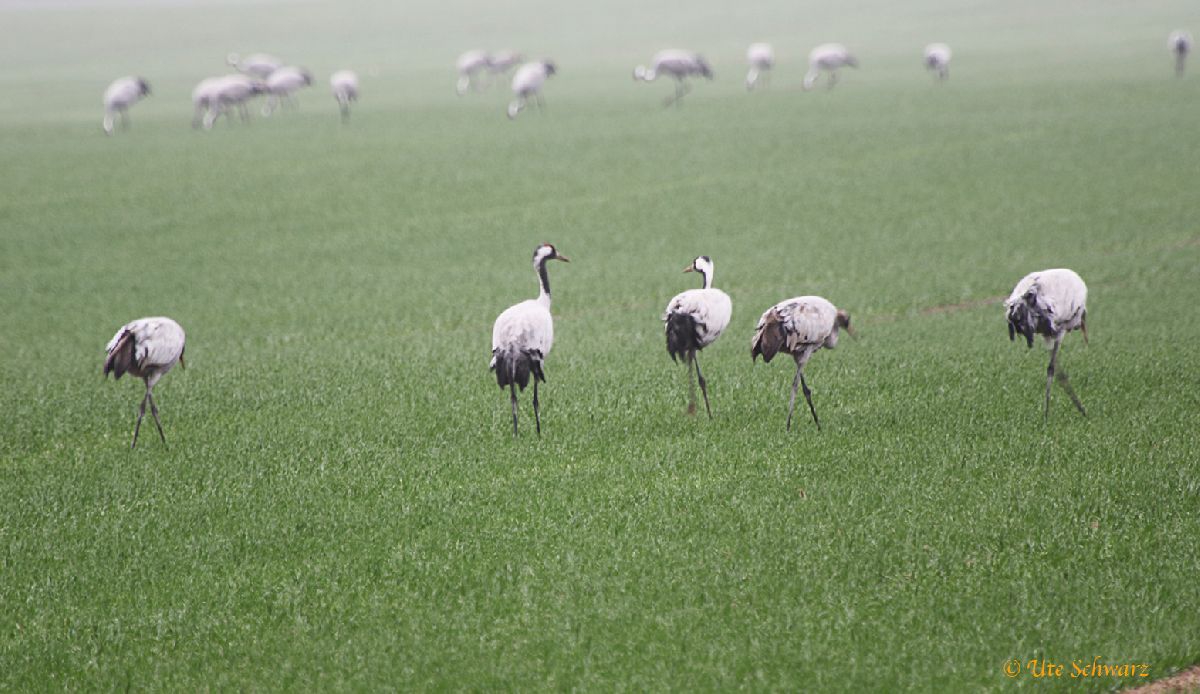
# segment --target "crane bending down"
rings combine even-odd
[[[306,69],[294,66],[285,66],[277,69],[265,80],[265,88],[267,97],[262,110],[263,116],[269,116],[276,110],[285,105],[295,106],[293,96],[297,91],[312,84],[312,74]]]
[[[686,81],[689,76],[698,75],[713,80],[713,73],[711,67],[704,58],[695,52],[677,49],[667,49],[654,54],[649,69],[640,65],[633,70],[633,77],[635,81],[653,82],[660,76],[665,74],[675,79],[675,95],[664,100],[665,107],[679,103],[680,99],[691,91],[691,85]]]
[[[456,61],[456,69],[459,76],[456,86],[456,93],[461,97],[469,91],[481,89],[479,76],[488,70],[491,60],[490,54],[483,50],[469,50],[460,55]]]
[[[803,83],[804,91],[812,88],[823,72],[828,73],[828,88],[832,89],[837,81],[837,72],[841,67],[846,66],[857,68],[858,64],[857,60],[844,45],[836,43],[830,43],[817,46],[809,54],[809,69],[805,76]]]
[[[948,70],[952,52],[948,45],[944,43],[931,43],[924,48],[924,61],[927,69],[934,72],[939,82],[945,81],[948,77]]]
[[[557,70],[554,63],[548,60],[527,63],[518,68],[512,80],[512,90],[516,98],[508,105],[507,112],[509,119],[515,119],[520,112],[525,109],[530,98],[535,98],[539,109],[544,108],[544,101],[541,93],[543,85],[548,78],[556,74]]]
[[[142,98],[151,94],[150,87],[146,80],[140,77],[131,76],[119,78],[111,83],[104,93],[103,98],[105,113],[103,121],[103,128],[106,134],[112,135],[114,129],[116,113],[121,115],[122,128],[128,128],[128,109]]]
[[[533,376],[533,405],[537,432],[540,437],[540,415],[538,395],[538,381],[545,382],[543,363],[553,345],[553,320],[550,311],[551,299],[546,262],[550,260],[570,261],[567,257],[558,254],[552,244],[543,244],[534,250],[533,263],[539,282],[539,294],[537,298],[521,302],[510,307],[499,315],[493,326],[491,370],[495,372],[498,385],[502,389],[507,386],[510,390],[514,438],[518,432],[518,411],[517,388],[523,391]]]
[[[152,395],[152,390],[156,383],[173,368],[176,362],[186,369],[184,360],[185,334],[180,325],[172,319],[164,317],[152,317],[135,320],[121,327],[106,346],[107,355],[104,365],[104,376],[112,372],[118,381],[126,372],[144,380],[146,389],[139,410],[131,447],[136,447],[141,424],[148,402],[162,441],[166,443],[157,408]]]
[[[712,417],[705,381],[700,370],[697,357],[698,352],[716,340],[729,324],[731,316],[731,301],[727,294],[713,287],[714,266],[709,256],[698,256],[683,272],[700,272],[704,288],[687,290],[673,297],[667,306],[663,316],[666,334],[667,350],[673,360],[682,357],[688,369],[691,386],[688,413],[693,415],[696,409],[695,384],[698,379],[709,417]],[[696,380],[692,380],[693,366]]]
[[[811,393],[804,379],[803,370],[808,360],[822,347],[832,349],[837,346],[839,329],[845,329],[852,337],[854,333],[850,327],[850,316],[822,297],[816,296],[801,296],[781,302],[771,307],[761,316],[752,339],[752,361],[761,354],[767,364],[780,352],[792,355],[796,364],[796,374],[794,378],[788,412],[787,427],[789,431],[794,410],[797,388],[801,386],[818,431],[821,426],[811,397]]]
[[[754,43],[749,46],[747,53],[749,68],[746,79],[746,89],[751,92],[761,81],[764,85],[769,82],[770,72],[773,68],[775,63],[775,56],[772,46],[767,43]]]
[[[1086,314],[1087,287],[1078,274],[1069,269],[1052,269],[1028,274],[1020,280],[1005,303],[1010,341],[1018,334],[1024,336],[1028,347],[1032,348],[1034,334],[1042,335],[1046,343],[1052,343],[1050,361],[1048,366],[1044,404],[1044,419],[1048,419],[1051,388],[1056,378],[1081,414],[1086,417],[1086,411],[1070,384],[1066,372],[1056,367],[1057,358],[1062,341],[1068,332],[1079,329],[1087,343]]]
[[[256,53],[243,57],[236,53],[229,53],[226,60],[227,64],[239,72],[260,79],[264,80],[276,70],[284,65],[283,61],[277,57],[266,53]]]
[[[1183,77],[1186,65],[1186,60],[1192,46],[1192,37],[1187,31],[1173,31],[1169,37],[1169,47],[1176,59],[1175,71],[1177,77]]]

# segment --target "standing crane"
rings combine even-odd
[[[731,300],[726,293],[713,287],[714,264],[708,256],[699,256],[683,271],[701,273],[703,287],[682,292],[671,299],[663,315],[665,326],[667,350],[674,362],[681,356],[688,368],[691,385],[688,413],[693,415],[696,409],[695,382],[692,378],[693,367],[703,395],[708,415],[712,417],[705,381],[698,364],[697,353],[717,339],[728,325],[731,317]]]
[[[180,325],[172,319],[164,317],[152,317],[135,320],[121,327],[106,346],[107,355],[104,365],[104,376],[112,372],[118,381],[126,372],[144,380],[145,394],[141,402],[131,447],[136,447],[141,424],[148,402],[162,441],[166,443],[157,408],[152,395],[152,390],[156,383],[173,368],[177,361],[184,369],[185,334]]]
[[[531,97],[535,98],[539,109],[544,108],[544,102],[541,91],[546,80],[557,73],[556,65],[548,60],[527,63],[518,68],[512,80],[512,90],[516,98],[508,105],[507,114],[510,120],[515,118],[520,112],[526,108],[528,101]]]
[[[832,89],[837,81],[837,72],[841,67],[846,66],[857,68],[858,64],[857,60],[844,45],[836,43],[826,43],[818,46],[811,51],[809,57],[809,69],[804,78],[803,87],[806,91],[812,88],[823,72],[828,74],[828,88]]]
[[[746,89],[751,92],[761,80],[764,85],[769,82],[770,72],[773,68],[775,63],[775,56],[772,46],[767,43],[754,43],[749,46],[747,53],[749,68],[746,79]]]
[[[542,244],[534,250],[533,265],[539,281],[539,293],[538,298],[524,301],[509,307],[499,315],[494,324],[492,338],[492,357],[489,368],[494,371],[500,388],[509,387],[511,400],[514,438],[518,431],[518,412],[517,387],[524,391],[533,375],[533,406],[537,431],[540,437],[540,415],[538,393],[538,381],[545,382],[543,363],[553,345],[553,320],[550,312],[551,298],[546,262],[550,260],[570,261],[567,257],[559,254],[552,244]]]
[[[927,69],[934,72],[939,82],[945,81],[948,77],[948,68],[952,53],[948,45],[944,43],[931,43],[924,48],[924,62]]]
[[[1052,343],[1050,361],[1048,365],[1044,404],[1044,419],[1048,420],[1050,397],[1052,384],[1056,378],[1081,414],[1086,417],[1086,411],[1069,382],[1066,372],[1056,368],[1057,358],[1062,341],[1068,332],[1079,329],[1087,343],[1086,314],[1087,287],[1078,274],[1069,269],[1052,269],[1028,274],[1020,280],[1005,303],[1010,341],[1018,334],[1024,335],[1028,347],[1032,348],[1034,334],[1042,335],[1046,343]]]
[[[359,86],[359,80],[357,74],[350,70],[339,70],[331,75],[330,82],[332,92],[339,105],[343,122],[348,121],[350,114],[350,104],[358,100]]]
[[[114,129],[116,113],[120,113],[122,128],[128,128],[128,109],[142,98],[151,94],[150,87],[146,80],[140,77],[129,76],[120,78],[111,83],[104,93],[103,98],[105,113],[103,121],[103,128],[106,134],[112,135]]]
[[[1175,69],[1177,77],[1183,77],[1186,64],[1186,60],[1192,45],[1192,37],[1187,31],[1175,31],[1170,34],[1168,44],[1170,49],[1174,55],[1176,60]]]
[[[849,314],[837,308],[827,300],[818,296],[801,296],[775,304],[761,316],[752,339],[752,361],[761,355],[767,364],[780,352],[792,355],[796,364],[796,374],[793,381],[786,428],[790,431],[797,390],[801,386],[818,431],[820,426],[809,389],[804,378],[803,370],[808,360],[822,347],[832,349],[836,347],[840,328],[852,336]]]
[[[705,59],[697,53],[691,51],[676,49],[661,50],[653,56],[650,68],[639,65],[633,70],[633,77],[635,81],[653,82],[661,75],[665,74],[675,79],[675,95],[664,100],[664,105],[678,104],[680,99],[691,91],[691,85],[686,81],[689,76],[700,75],[710,80],[714,79],[712,69]]]

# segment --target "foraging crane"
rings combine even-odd
[[[749,46],[747,53],[749,68],[746,79],[746,87],[748,91],[754,90],[761,78],[764,85],[769,82],[770,73],[775,63],[775,56],[772,46],[767,43],[754,43]]]
[[[798,386],[802,388],[816,426],[821,429],[809,389],[804,379],[803,370],[808,360],[822,347],[832,349],[837,346],[839,329],[844,329],[853,337],[848,313],[838,309],[826,299],[818,296],[801,296],[775,304],[761,316],[752,339],[752,361],[761,355],[767,364],[780,352],[791,354],[796,364],[786,427],[790,430]]]
[[[249,113],[245,103],[252,97],[265,91],[267,86],[261,81],[240,74],[233,74],[202,80],[194,89],[192,95],[194,109],[193,128],[199,127],[203,124],[204,129],[211,129],[216,120],[224,113],[228,119],[227,107],[236,105],[244,122],[249,122]]]
[[[726,293],[713,287],[714,266],[709,256],[699,256],[683,271],[701,273],[703,288],[687,290],[673,297],[667,306],[663,316],[666,334],[667,350],[673,360],[682,357],[688,370],[691,387],[688,414],[694,414],[696,408],[695,389],[695,380],[691,380],[693,366],[702,391],[708,415],[712,418],[705,381],[698,364],[697,353],[717,339],[728,325],[731,317],[731,300]]]
[[[1169,37],[1169,47],[1175,56],[1176,60],[1176,77],[1183,77],[1184,73],[1186,60],[1192,45],[1192,37],[1187,31],[1173,31]]]
[[[525,57],[521,53],[509,50],[502,50],[491,54],[488,59],[487,66],[488,72],[492,75],[502,75],[506,73],[515,66],[525,61]]]
[[[680,99],[692,90],[686,79],[691,75],[700,75],[710,80],[714,79],[712,69],[705,59],[697,53],[691,51],[675,49],[661,50],[653,56],[650,69],[640,65],[633,70],[633,77],[635,81],[653,82],[661,75],[666,74],[676,80],[674,96],[666,98],[664,105],[678,104]]]
[[[812,88],[823,72],[828,73],[828,88],[832,89],[837,81],[837,70],[844,66],[858,68],[858,60],[841,44],[830,43],[817,46],[809,54],[809,69],[805,76],[803,83],[803,89],[808,90]]]
[[[538,395],[538,380],[545,382],[543,363],[553,345],[553,320],[550,312],[551,298],[546,263],[550,260],[570,261],[567,257],[558,254],[552,244],[543,244],[534,250],[533,263],[539,282],[539,294],[537,298],[521,302],[508,308],[499,315],[494,324],[492,338],[492,357],[489,368],[494,371],[500,388],[509,387],[513,421],[513,435],[517,435],[518,415],[517,388],[524,390],[533,376],[533,406],[537,431],[540,437],[540,415]]]
[[[184,368],[185,334],[180,325],[172,319],[164,317],[152,317],[135,320],[121,327],[106,347],[107,356],[104,365],[104,376],[113,373],[118,381],[126,372],[144,380],[146,389],[139,410],[131,447],[136,447],[141,424],[148,401],[162,442],[166,443],[157,408],[152,395],[152,390],[156,383],[178,363]]]
[[[481,87],[477,77],[489,68],[491,57],[485,50],[470,50],[459,56],[456,62],[456,67],[459,77],[456,87],[456,91],[459,96],[466,94],[468,90],[477,90]]]
[[[115,114],[120,113],[123,130],[128,127],[128,109],[143,97],[151,94],[150,88],[146,80],[140,77],[129,76],[116,79],[104,92],[103,99],[105,114],[103,121],[103,130],[109,135],[113,134]]]
[[[312,84],[312,75],[308,70],[294,66],[283,66],[272,72],[265,82],[265,90],[268,96],[262,109],[263,116],[270,116],[276,109],[285,104],[294,105],[292,95],[297,91]]]
[[[534,97],[540,110],[545,107],[541,91],[547,78],[556,74],[557,70],[555,64],[549,61],[538,61],[524,64],[516,72],[512,81],[512,89],[516,98],[508,105],[507,114],[510,119],[514,119],[526,107],[530,97]]]
[[[939,82],[944,81],[948,78],[948,68],[952,53],[948,45],[941,43],[931,43],[924,48],[924,62],[927,69],[934,72]]]
[[[359,82],[357,74],[350,70],[341,70],[334,73],[329,80],[333,94],[338,103],[343,121],[348,120],[350,115],[350,103],[357,101],[359,89]]]
[[[273,55],[262,53],[255,53],[242,58],[236,53],[229,53],[226,62],[237,71],[252,77],[264,80],[276,70],[284,65],[283,61]]]
[[[1048,420],[1051,387],[1056,378],[1082,415],[1086,416],[1086,410],[1070,385],[1066,372],[1056,368],[1057,357],[1065,334],[1077,329],[1081,330],[1086,345],[1087,340],[1086,317],[1087,287],[1078,274],[1069,269],[1051,269],[1028,274],[1020,280],[1005,303],[1010,340],[1014,340],[1017,334],[1024,336],[1028,347],[1032,349],[1034,333],[1043,336],[1046,343],[1052,343],[1050,361],[1048,366],[1044,405],[1044,419]]]

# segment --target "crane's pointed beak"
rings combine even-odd
[[[179,361],[181,368],[186,369],[186,364],[184,358],[184,357],[181,353],[179,360]]]
[[[688,273],[696,271],[695,270],[693,266],[689,265],[690,266],[685,267],[683,271],[684,273]]]
[[[852,338],[856,340],[858,339],[857,332],[848,325],[843,328],[847,334]]]
[[[559,254],[555,255],[555,259],[565,262],[570,262],[569,258],[563,255]]]

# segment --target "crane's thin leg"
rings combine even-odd
[[[166,446],[165,434],[164,434],[159,417],[155,401],[153,399],[152,392],[148,389],[146,397],[149,401],[151,408],[151,412],[156,425],[159,432],[162,443]]]
[[[129,118],[127,109],[123,109],[120,111],[121,117],[121,127],[123,131],[127,131],[129,128]]]
[[[801,368],[799,364],[797,364],[797,370],[794,378],[789,405],[788,416],[786,430],[790,432],[790,427],[793,415],[796,396],[801,378]]]
[[[545,107],[544,97],[539,90],[536,94],[536,101],[539,111],[540,112],[544,111]]]
[[[687,368],[689,380],[689,404],[687,410],[688,415],[694,415],[696,410],[696,384],[691,363],[694,361],[694,352],[689,352],[687,358]]]
[[[821,429],[820,425],[811,396],[811,392],[807,386],[803,376],[802,368],[799,373],[802,390],[807,401],[815,423],[819,432]]]
[[[1051,390],[1054,380],[1056,361],[1059,349],[1062,339],[1062,334],[1055,339],[1052,349],[1049,364],[1047,370],[1047,376],[1044,403],[1044,421],[1048,421],[1049,406],[1050,402]]]
[[[533,399],[533,407],[535,415],[535,419],[537,435],[540,437],[540,414],[538,394],[538,382],[536,377],[534,378]]]
[[[510,393],[512,410],[513,424],[513,434],[516,438],[518,431],[518,404],[515,384],[510,382]]]
[[[135,426],[135,431],[131,445],[131,449],[136,448],[136,444],[139,436],[141,422],[144,417],[147,400],[149,396],[149,389],[141,402],[138,417]]]
[[[1056,379],[1060,385],[1064,388],[1074,404],[1083,416],[1087,417],[1086,410],[1070,384],[1066,372],[1060,369],[1056,375]]]
[[[828,89],[833,89],[837,81],[837,71],[830,71],[827,86]]]
[[[698,362],[698,355],[694,353],[692,359],[694,366],[695,364],[696,374],[704,399],[706,407],[706,411],[712,420],[712,416],[708,397],[707,395],[706,382],[701,372]]]

